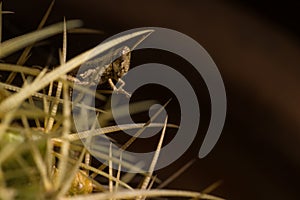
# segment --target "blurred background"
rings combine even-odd
[[[179,177],[166,187],[200,191],[216,181],[222,180],[223,184],[212,193],[227,199],[239,200],[266,199],[299,199],[300,159],[300,43],[299,13],[300,2],[290,0],[277,3],[273,1],[235,1],[231,0],[225,1],[218,0],[204,1],[174,1],[169,0],[161,1],[122,1],[66,0],[56,2],[47,24],[62,21],[64,15],[68,19],[82,19],[86,28],[91,28],[102,30],[104,34],[92,35],[70,35],[68,40],[69,58],[97,45],[106,38],[112,35],[132,28],[154,26],[167,28],[176,30],[190,36],[205,48],[217,65],[223,78],[226,89],[228,101],[228,109],[226,122],[222,135],[214,149],[208,156],[201,160],[197,158],[198,152],[207,127],[209,116],[209,108],[201,108],[204,112],[198,136],[193,144],[183,156],[171,165],[157,172],[159,178],[164,179],[177,171],[189,160],[196,159],[195,163]],[[8,10],[16,13],[3,16],[3,40],[8,39],[35,30],[51,1],[28,0],[24,1],[10,0],[3,2],[3,10]],[[33,49],[35,60],[30,59],[26,65],[40,64],[45,65],[49,55],[58,55],[57,50],[61,45],[61,36],[47,40],[52,44],[37,50]],[[136,59],[132,58],[133,66],[141,62],[137,52]],[[197,80],[191,80],[192,84],[197,85]],[[206,101],[199,105],[209,106]]]

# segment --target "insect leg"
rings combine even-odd
[[[125,82],[121,79],[118,80],[122,83],[121,84],[119,88],[116,87],[111,78],[109,78],[108,81],[110,85],[114,92],[125,94],[127,98],[130,98],[131,96],[132,95],[123,89],[123,88],[125,84]]]

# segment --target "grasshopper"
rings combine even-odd
[[[79,73],[76,78],[68,76],[70,81],[74,82],[76,84],[83,86],[95,86],[100,85],[106,82],[108,82],[110,86],[114,91],[114,92],[121,93],[125,94],[129,99],[131,95],[123,89],[125,82],[121,78],[129,71],[131,55],[131,51],[135,49],[140,43],[148,37],[151,33],[145,35],[139,40],[135,43],[131,49],[127,46],[124,46],[116,50],[111,54],[106,55],[102,57],[94,59],[83,64],[87,69]],[[112,62],[103,66],[103,61],[108,58],[115,57],[116,59]],[[120,81],[121,84],[119,88],[116,88],[115,84],[114,84],[113,80]]]
[[[118,57],[114,61],[109,64],[102,66],[103,60],[109,56],[106,56],[96,59],[91,60],[84,64],[84,68],[86,68],[84,71],[79,73],[76,78],[69,76],[69,80],[81,86],[86,86],[90,87],[100,85],[104,83],[108,82],[110,86],[115,92],[119,92],[125,94],[128,98],[131,95],[123,89],[125,82],[121,78],[129,71],[131,54],[130,49],[127,45],[114,51],[112,57]],[[115,84],[114,84],[113,80],[122,82],[119,88],[116,88]]]

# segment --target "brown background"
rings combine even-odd
[[[61,21],[64,15],[68,19],[83,19],[85,27],[99,29],[104,31],[104,35],[82,35],[70,36],[69,41],[70,57],[98,44],[105,38],[118,32],[132,28],[148,26],[155,26],[173,29],[181,32],[195,39],[207,50],[217,65],[223,77],[228,97],[228,114],[224,130],[221,137],[214,150],[205,158],[197,161],[181,176],[167,187],[200,191],[213,182],[221,179],[225,182],[213,193],[229,199],[298,199],[300,195],[296,189],[299,188],[300,170],[300,110],[299,106],[300,98],[300,46],[297,10],[300,8],[299,4],[288,1],[284,3],[278,3],[263,1],[252,1],[252,3],[241,3],[237,1],[135,1],[105,1],[87,0],[83,1],[67,0],[56,2],[48,23]],[[10,0],[3,3],[3,9],[14,11],[15,15],[4,15],[4,40],[34,30],[49,5],[50,1],[24,1]],[[195,142],[186,154],[171,166],[159,171],[159,177],[163,179],[173,173],[188,160],[196,158],[200,146],[199,142]],[[57,50],[49,48],[34,53],[40,54],[39,62],[44,63],[49,53],[56,54]],[[29,60],[28,65],[36,63],[36,60]],[[199,139],[203,138],[203,133],[199,133]],[[61,43],[57,42],[56,46],[59,47]]]

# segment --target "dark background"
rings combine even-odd
[[[87,0],[83,1],[69,0],[56,2],[47,24],[61,21],[65,15],[67,19],[83,19],[84,27],[99,29],[105,32],[101,35],[71,35],[68,40],[69,58],[100,43],[104,39],[114,34],[131,28],[153,26],[169,28],[179,31],[191,37],[200,43],[209,53],[218,67],[223,77],[228,99],[228,111],[225,127],[220,139],[212,152],[205,158],[197,161],[185,172],[167,187],[200,191],[217,180],[223,180],[223,184],[212,193],[228,199],[299,199],[300,159],[300,110],[299,106],[300,98],[300,42],[299,13],[300,3],[296,1],[282,1],[277,3],[272,1],[162,1],[99,1]],[[51,1],[24,1],[10,0],[3,2],[3,10],[15,11],[14,15],[5,15],[3,20],[4,40],[26,33],[35,29]],[[201,143],[197,142],[204,137],[205,131],[199,131],[198,136],[188,152],[184,155],[171,166],[159,171],[159,178],[164,179],[174,173],[187,161],[197,157]],[[45,64],[49,54],[57,55],[57,48],[61,46],[61,38],[57,36],[51,46],[38,51],[34,49],[32,55],[40,55],[38,60],[30,59],[26,65],[38,64]],[[204,113],[204,127],[207,113]],[[137,58],[131,62],[139,63]]]

